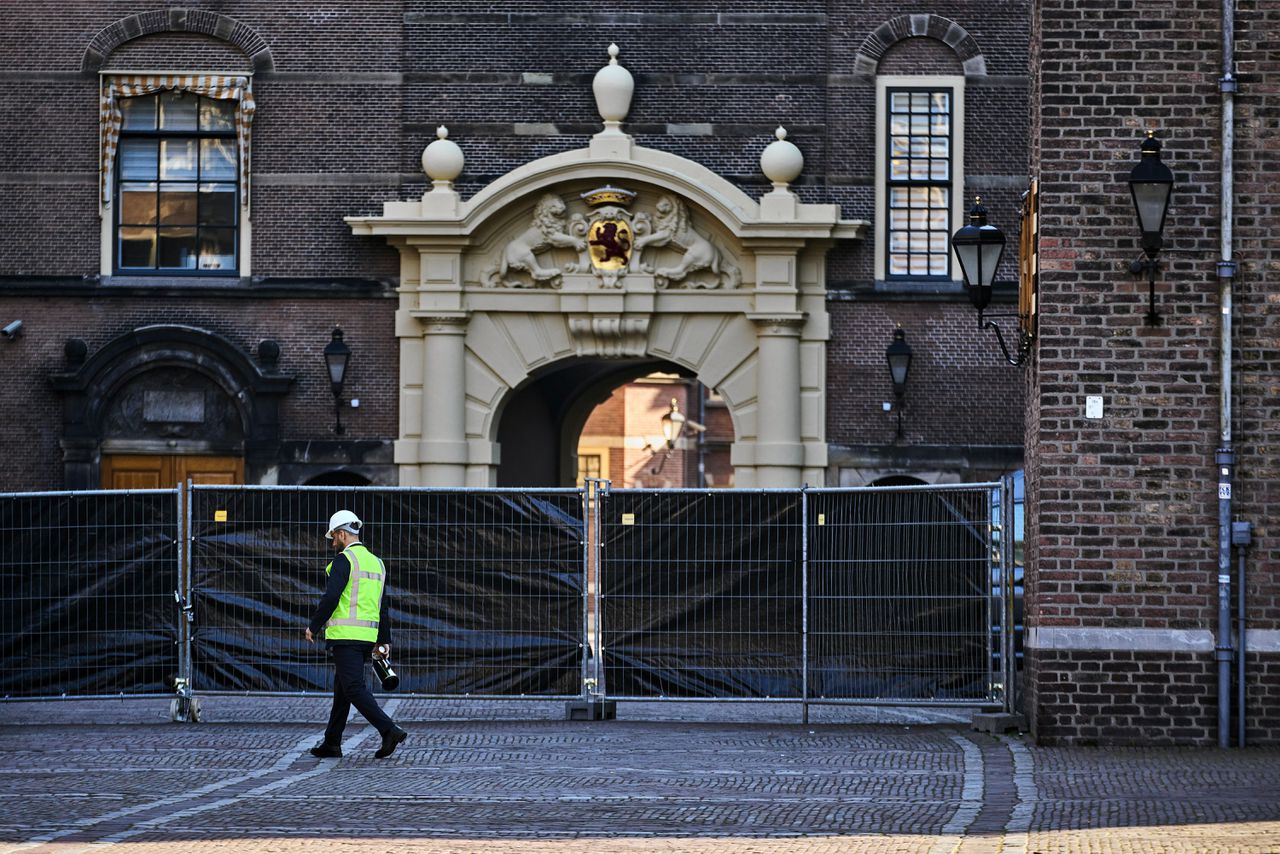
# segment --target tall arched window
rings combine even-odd
[[[877,76],[877,195],[876,280],[905,282],[950,281],[953,277],[949,238],[961,220],[963,177],[964,76]]]

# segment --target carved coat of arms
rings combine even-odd
[[[588,252],[591,266],[607,287],[618,287],[620,278],[630,269],[635,236],[631,214],[628,208],[635,196],[634,192],[610,186],[583,193],[581,197],[593,208],[586,226]]]
[[[741,273],[711,240],[693,227],[688,207],[682,199],[668,193],[658,197],[652,212],[631,213],[630,207],[637,193],[617,187],[605,186],[579,195],[590,209],[570,214],[564,199],[554,193],[545,193],[536,203],[529,226],[508,240],[494,264],[481,274],[486,286],[518,288],[560,287],[565,273],[593,273],[605,288],[620,288],[627,272],[652,274],[657,288],[737,288],[741,282]],[[574,252],[574,260],[563,259],[564,249]],[[558,249],[562,253],[559,264],[554,257]],[[656,255],[661,249],[666,265]]]

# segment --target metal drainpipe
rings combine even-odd
[[[1232,483],[1234,464],[1231,411],[1232,365],[1232,287],[1236,266],[1232,258],[1233,230],[1233,180],[1234,94],[1237,88],[1234,73],[1234,0],[1222,0],[1222,48],[1223,76],[1219,79],[1222,102],[1221,125],[1221,198],[1220,213],[1221,259],[1217,265],[1222,320],[1220,330],[1220,406],[1221,442],[1217,452],[1219,509],[1218,585],[1218,622],[1215,653],[1218,669],[1218,744],[1221,749],[1229,746],[1231,721],[1231,660]]]
[[[706,488],[705,441],[705,431],[697,431],[697,454],[698,488]],[[705,405],[706,395],[706,387],[698,381],[694,386],[698,401],[698,415],[697,420],[699,424],[706,425],[706,409]]]
[[[1237,746],[1241,748],[1246,747],[1246,709],[1247,689],[1246,674],[1247,632],[1246,609],[1246,553],[1251,540],[1251,522],[1233,522],[1233,543],[1237,548],[1238,553],[1237,594],[1237,656],[1236,660],[1237,732]]]

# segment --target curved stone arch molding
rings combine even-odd
[[[243,432],[246,463],[251,467],[269,464],[279,443],[279,401],[295,380],[292,376],[262,370],[248,355],[225,338],[198,327],[179,325],[155,325],[138,328],[109,341],[74,370],[50,375],[50,383],[63,397],[63,446],[67,488],[97,488],[98,452],[103,436],[105,416],[117,392],[139,376],[159,368],[182,368],[202,375],[219,387],[236,406]]]
[[[467,440],[495,441],[505,401],[540,370],[578,355],[569,343],[570,334],[565,316],[551,313],[530,314],[482,314],[472,317],[474,340],[487,342],[481,347],[468,344],[466,356],[467,390]],[[656,357],[692,370],[703,384],[717,389],[724,398],[733,421],[736,439],[755,439],[755,360],[757,352],[754,328],[740,315],[728,313],[689,315],[659,315],[653,319],[645,351],[635,356]],[[529,347],[525,342],[542,342],[542,347]],[[503,347],[494,346],[498,340],[505,342]]]
[[[880,61],[889,48],[898,42],[911,37],[928,37],[944,42],[954,51],[962,63],[965,77],[986,76],[987,72],[985,59],[976,40],[964,27],[955,21],[936,14],[923,13],[901,15],[884,22],[864,39],[855,57],[853,73],[875,75]]]
[[[437,193],[428,193],[419,201],[385,203],[383,217],[346,217],[355,234],[420,235],[423,221],[433,222],[432,236],[472,236],[493,217],[524,199],[559,184],[580,180],[636,182],[663,189],[694,203],[725,225],[734,236],[740,238],[810,232],[799,236],[860,238],[869,223],[840,219],[839,205],[794,203],[776,208],[752,198],[728,180],[694,161],[666,152],[636,146],[632,157],[604,158],[594,157],[587,148],[547,156],[520,166],[491,183],[465,202],[460,201],[444,210],[432,204]],[[781,194],[795,201],[794,194]]]
[[[516,168],[464,202],[447,181],[439,181],[420,200],[384,203],[382,216],[346,218],[355,235],[384,236],[401,254],[401,281],[395,333],[400,340],[400,433],[395,452],[403,486],[493,486],[501,451],[496,442],[504,402],[538,371],[560,361],[576,358],[659,358],[686,367],[726,398],[736,431],[731,457],[742,486],[796,486],[823,483],[825,468],[825,346],[829,334],[822,258],[836,239],[861,238],[868,223],[842,220],[837,204],[804,204],[783,185],[756,201],[723,177],[678,155],[636,146],[628,139],[597,140],[587,148],[548,156]],[[740,270],[748,258],[754,275],[736,288],[723,290],[657,289],[639,273],[626,277],[620,288],[598,288],[579,280],[563,288],[485,288],[465,280],[465,260],[490,251],[489,232],[525,217],[541,194],[594,183],[673,195],[697,210],[704,229],[714,220]]]
[[[274,61],[267,41],[256,30],[241,22],[222,14],[205,9],[174,8],[137,13],[115,21],[99,31],[89,43],[82,58],[82,73],[97,73],[114,50],[124,43],[143,36],[159,33],[174,32],[203,34],[225,41],[237,47],[251,60],[255,73],[274,71]]]

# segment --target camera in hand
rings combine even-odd
[[[384,691],[394,691],[398,686],[400,681],[398,676],[392,668],[388,659],[374,658],[372,662],[375,673],[379,680]]]

